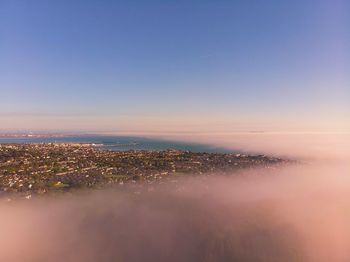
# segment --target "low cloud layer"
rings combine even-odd
[[[34,199],[27,201],[0,204],[0,253],[3,261],[66,261],[70,262],[109,261],[347,261],[350,257],[348,246],[350,239],[350,188],[349,167],[344,159],[346,155],[342,153],[338,161],[325,161],[323,157],[310,162],[276,169],[259,169],[249,170],[230,176],[204,176],[180,180],[176,182],[152,187],[129,186],[65,196],[57,198]]]

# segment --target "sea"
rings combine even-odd
[[[195,152],[222,153],[235,153],[236,151],[222,147],[199,143],[187,142],[181,142],[169,140],[157,139],[143,137],[121,136],[79,136],[35,137],[0,137],[0,144],[34,143],[83,143],[94,144],[102,149],[115,151],[138,150],[153,150],[157,151],[164,150],[179,150]]]

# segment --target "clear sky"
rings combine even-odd
[[[113,0],[0,0],[0,130],[66,130],[122,132],[175,132],[282,131],[350,131],[350,2],[346,0],[306,0],[274,1],[176,0],[121,1]]]

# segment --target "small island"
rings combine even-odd
[[[261,155],[228,154],[218,153],[198,153],[187,151],[174,150],[156,151],[135,150],[121,151],[104,150],[93,144],[73,143],[35,143],[31,144],[0,144],[0,197],[14,195],[29,199],[34,195],[53,193],[70,192],[77,189],[89,189],[102,188],[108,185],[115,185],[122,186],[129,183],[138,183],[155,184],[170,181],[174,182],[178,177],[187,176],[221,174],[231,174],[236,171],[249,168],[260,167],[270,168],[277,165],[289,162],[289,160]]]

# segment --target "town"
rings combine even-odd
[[[108,185],[116,185],[120,186],[130,183],[145,183],[149,184],[163,182],[169,180],[173,181],[180,176],[193,175],[227,174],[238,170],[260,166],[268,168],[288,162],[289,160],[261,155],[228,154],[212,153],[197,153],[186,151],[173,150],[159,151],[148,151],[140,150],[118,151],[104,150],[92,144],[64,143],[42,143],[38,144],[0,144],[0,196],[17,195],[29,199],[33,196],[53,192],[67,192],[78,189],[97,188],[102,188]]]

